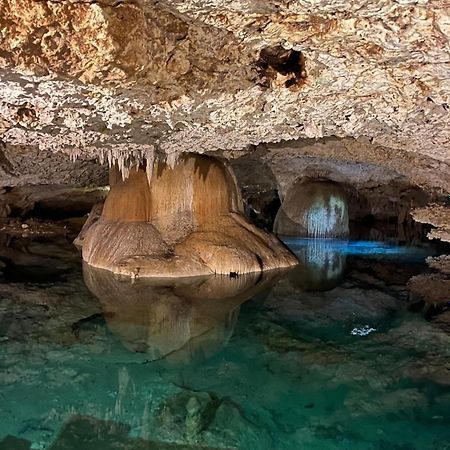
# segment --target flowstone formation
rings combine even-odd
[[[338,184],[324,181],[299,181],[288,192],[275,218],[274,231],[279,234],[284,235],[311,237],[342,237],[349,234],[349,225],[347,201],[343,190]]]
[[[251,225],[242,215],[242,201],[234,177],[228,168],[218,159],[192,154],[181,157],[171,168],[164,162],[154,161],[145,169],[130,170],[128,178],[121,179],[116,167],[111,176],[111,188],[98,220],[87,222],[77,242],[82,246],[82,259],[92,266],[132,277],[184,277],[214,274],[239,275],[295,265],[297,261],[294,255],[274,236]]]

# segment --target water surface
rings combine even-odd
[[[232,278],[218,277],[171,281],[122,280],[109,273],[81,266],[78,254],[68,242],[28,241],[16,239],[5,244],[0,256],[3,262],[0,296],[0,449],[98,450],[103,449],[387,449],[450,449],[450,335],[423,316],[419,302],[410,296],[406,288],[408,278],[427,269],[423,259],[434,252],[432,246],[410,247],[387,243],[289,239],[285,242],[299,255],[300,265],[290,272]]]

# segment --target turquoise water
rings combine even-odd
[[[422,315],[419,302],[408,294],[405,284],[410,277],[425,270],[424,258],[433,253],[432,247],[402,247],[386,243],[290,239],[285,242],[299,255],[300,263],[294,271],[257,276],[150,282],[122,280],[106,272],[81,267],[78,254],[68,242],[11,241],[0,254],[3,264],[0,293],[0,449],[102,450],[115,449],[378,449],[450,449],[450,335]]]

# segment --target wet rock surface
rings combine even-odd
[[[275,219],[274,230],[278,235],[323,238],[334,238],[347,236],[349,232],[348,208],[346,194],[339,184],[320,180],[299,182],[295,183],[287,193]]]
[[[95,206],[91,218],[99,216],[97,220],[88,220],[76,241],[82,248],[83,261],[94,267],[131,277],[184,277],[216,274],[233,276],[295,266],[297,262],[295,256],[272,234],[257,228],[248,221],[243,214],[243,205],[234,175],[227,165],[218,159],[194,154],[189,154],[169,165],[147,159],[146,168],[138,167],[120,180],[119,166],[111,170],[111,189],[100,213],[100,207]]]

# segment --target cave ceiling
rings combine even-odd
[[[125,165],[156,153],[173,161],[181,151],[215,152],[233,159],[254,151],[273,144],[279,159],[280,147],[288,142],[286,153],[333,158],[338,161],[384,165],[420,185],[450,191],[450,118],[450,7],[448,0],[358,0],[350,2],[341,0],[248,0],[82,1],[60,0],[0,0],[0,135],[4,147],[20,151],[61,152],[76,158],[98,157]],[[319,145],[297,145],[304,138],[318,141]],[[332,144],[342,138],[344,143]]]

